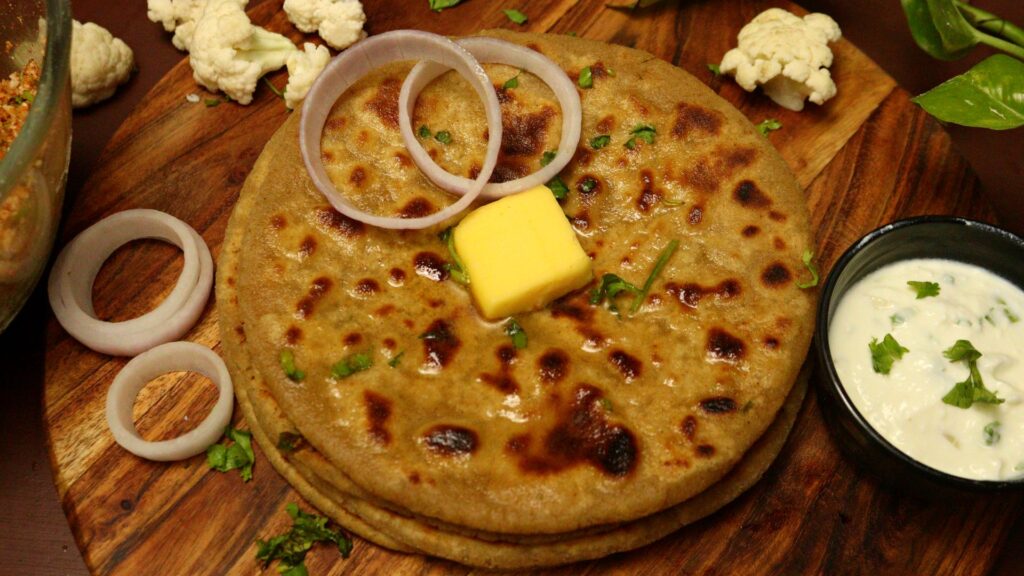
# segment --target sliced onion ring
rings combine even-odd
[[[349,217],[379,227],[397,229],[421,229],[437,224],[462,211],[472,203],[486,184],[496,164],[501,142],[501,115],[496,93],[487,74],[468,51],[443,36],[421,31],[400,30],[380,34],[359,42],[338,55],[323,71],[308,93],[302,111],[300,130],[300,147],[303,160],[314,184],[337,211]],[[384,217],[364,212],[348,201],[337,191],[326,172],[321,156],[321,141],[325,122],[336,100],[357,81],[374,69],[392,62],[405,60],[427,60],[455,70],[468,80],[484,103],[489,133],[488,147],[481,171],[459,200],[429,216],[413,218]]]
[[[70,335],[86,346],[98,352],[114,355],[133,356],[154,346],[179,339],[196,324],[208,300],[213,280],[213,261],[207,246],[199,234],[184,222],[166,213],[148,209],[136,209],[120,212],[98,222],[75,237],[59,254],[48,279],[49,301],[58,321]],[[92,287],[97,274],[108,257],[121,246],[134,239],[155,238],[178,246],[183,251],[184,265],[174,289],[155,309],[139,317],[121,322],[106,322],[96,318],[92,303]]]
[[[546,183],[558,174],[569,162],[575,153],[581,133],[582,109],[579,94],[573,82],[557,64],[537,51],[507,41],[484,37],[462,38],[456,42],[469,51],[482,63],[498,63],[513,66],[534,74],[551,88],[558,100],[562,111],[562,126],[561,137],[554,161],[538,171],[518,179],[502,183],[488,183],[481,192],[481,197],[491,199],[498,198]],[[469,191],[474,181],[448,172],[436,164],[423,148],[412,128],[411,119],[416,99],[425,86],[450,68],[432,62],[420,62],[412,70],[403,84],[399,99],[399,122],[401,134],[411,156],[425,176],[441,188],[462,195]]]
[[[234,399],[232,381],[223,360],[207,347],[192,342],[171,342],[153,348],[137,356],[127,363],[115,378],[108,391],[106,402],[106,419],[115,441],[129,452],[146,459],[158,461],[169,461],[185,459],[202,452],[220,438],[231,419]],[[174,439],[154,442],[144,440],[135,426],[132,411],[137,396],[147,383],[161,375],[177,371],[199,372],[212,380],[218,389],[218,399],[208,416],[194,429]]]

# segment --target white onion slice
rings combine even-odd
[[[570,161],[575,153],[581,133],[582,115],[581,101],[575,85],[565,72],[553,61],[536,51],[513,43],[493,38],[475,37],[461,39],[456,42],[469,51],[482,63],[498,63],[513,66],[534,74],[550,87],[559,101],[562,113],[562,128],[560,141],[554,160],[538,171],[518,179],[502,183],[488,183],[480,194],[482,198],[494,199],[544,184],[556,176]],[[423,148],[412,129],[411,120],[416,98],[429,83],[450,68],[432,62],[421,62],[414,67],[402,86],[399,102],[399,122],[401,134],[411,156],[425,176],[440,187],[460,195],[469,191],[474,181],[448,172],[436,164]]]
[[[342,52],[325,68],[308,93],[302,112],[300,131],[300,147],[303,160],[313,182],[334,208],[348,217],[379,227],[397,229],[420,229],[439,223],[460,212],[470,205],[486,184],[496,164],[501,142],[501,115],[496,93],[488,76],[469,52],[443,36],[421,31],[400,30],[380,34],[361,41]],[[404,60],[425,60],[439,63],[446,69],[454,69],[469,81],[484,104],[488,122],[489,138],[487,150],[481,171],[459,200],[429,216],[414,218],[384,217],[364,212],[348,201],[337,191],[326,172],[321,156],[321,141],[324,125],[335,102],[346,90],[372,70],[392,62]]]
[[[115,441],[129,452],[146,459],[158,461],[169,461],[185,459],[203,452],[220,438],[231,419],[234,399],[232,381],[223,360],[207,347],[192,342],[171,342],[153,348],[137,356],[127,363],[115,378],[108,391],[106,402],[106,419]],[[161,375],[177,371],[199,372],[212,380],[218,389],[218,399],[208,416],[194,429],[174,439],[154,442],[144,440],[135,427],[132,411],[137,396],[147,383]]]
[[[133,356],[156,345],[180,339],[198,321],[210,294],[213,278],[213,261],[207,246],[199,234],[184,222],[166,213],[148,209],[137,209],[120,212],[98,222],[75,237],[58,255],[48,281],[49,301],[58,321],[72,337],[95,351],[112,355]],[[96,318],[92,303],[92,289],[95,277],[108,257],[121,246],[134,239],[154,238],[176,245],[183,250],[184,265],[174,289],[155,309],[137,318],[121,322],[106,322]]]

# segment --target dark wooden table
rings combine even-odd
[[[4,557],[3,574],[87,574],[69,531],[54,490],[41,426],[40,401],[44,370],[43,327],[49,312],[42,290],[37,290],[30,304],[0,340],[0,355],[4,367],[0,393],[0,483],[0,549]],[[121,3],[81,0],[73,3],[76,19],[101,23],[134,48],[139,71],[114,100],[75,114],[72,163],[68,195],[74,198],[91,172],[105,143],[144,95],[183,55],[172,47],[161,27],[146,20],[144,2]],[[837,1],[804,1],[807,9],[825,11],[839,20],[845,34],[911,92],[917,93],[968,67],[972,60],[953,63],[936,63],[918,50],[910,38],[895,1],[867,0],[854,3]],[[954,128],[949,129],[958,147],[980,175],[989,200],[996,209],[1002,224],[1019,233],[1024,232],[1024,204],[1019,201],[1024,173],[1024,129],[1002,133]],[[1016,574],[1024,561],[1024,548],[1010,543],[998,563],[996,574]],[[1016,0],[986,0],[979,4],[1018,22],[1024,21],[1024,6]],[[1019,521],[1008,542],[1024,543],[1024,521]]]

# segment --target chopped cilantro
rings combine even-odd
[[[205,99],[204,103],[206,107],[210,108],[218,106],[223,102],[227,101],[216,98],[210,99]]]
[[[529,18],[524,14],[518,10],[514,9],[504,9],[503,12],[507,16],[509,20],[516,24],[521,25],[525,23]]]
[[[579,184],[580,190],[585,193],[591,192],[597,185],[597,181],[593,178],[588,176],[582,179]]]
[[[1004,399],[999,398],[995,393],[987,389],[984,384],[976,363],[982,355],[968,340],[958,340],[953,346],[943,352],[944,356],[952,362],[967,362],[969,373],[967,379],[956,384],[942,399],[944,403],[964,409],[970,408],[975,402],[994,404],[1004,403]]]
[[[283,452],[292,452],[304,441],[304,437],[300,434],[286,431],[279,434],[278,441],[276,447]]]
[[[401,360],[404,355],[405,351],[403,350],[393,357],[388,361],[388,365],[392,368],[396,368],[399,364]]]
[[[610,135],[604,134],[593,137],[589,142],[590,146],[595,150],[603,148],[607,146],[611,141]]]
[[[633,150],[635,147],[638,139],[650,144],[654,143],[656,133],[656,129],[652,126],[648,125],[637,125],[631,132],[631,138],[624,144],[628,149]]]
[[[678,247],[679,241],[674,239],[665,247],[659,255],[651,272],[645,281],[643,286],[634,299],[630,312],[634,313],[637,311],[649,292],[656,278],[661,272]]]
[[[286,376],[291,380],[295,382],[299,382],[305,378],[305,373],[297,368],[295,364],[294,352],[288,348],[280,350],[279,359],[280,365]]]
[[[284,94],[271,82],[268,77],[264,76],[262,80],[268,87],[271,91],[274,94],[280,99],[284,100]]]
[[[439,239],[446,244],[452,262],[445,263],[444,267],[450,274],[453,280],[459,283],[466,285],[470,284],[470,279],[463,262],[457,253],[454,246],[454,236],[452,227],[448,227],[438,235]]]
[[[782,123],[778,120],[773,118],[769,118],[764,120],[757,125],[757,129],[763,136],[767,136],[769,132],[778,130],[782,128]]]
[[[1001,438],[1001,434],[1000,430],[1001,424],[999,421],[994,421],[984,426],[983,433],[984,441],[987,446],[992,446],[999,442]]]
[[[520,324],[513,318],[510,318],[505,325],[505,334],[511,338],[516,349],[525,349],[528,342],[527,334]]]
[[[303,512],[293,503],[289,503],[285,508],[292,520],[292,527],[288,532],[265,541],[261,539],[257,541],[257,560],[262,561],[264,569],[275,560],[281,560],[277,571],[282,574],[307,574],[304,562],[305,556],[316,542],[329,542],[335,544],[343,558],[348,558],[352,550],[352,541],[340,530],[333,530],[327,527],[328,518]]]
[[[1020,317],[1007,307],[1004,306],[1002,309],[1010,323],[1016,323],[1020,321]]]
[[[599,286],[591,291],[589,300],[590,304],[596,305],[607,299],[607,305],[609,310],[618,315],[619,311],[615,303],[615,299],[621,292],[629,292],[637,295],[641,292],[639,288],[615,274],[611,273],[607,273],[602,276]]]
[[[909,352],[908,348],[903,347],[893,338],[891,334],[886,334],[881,343],[874,337],[868,346],[871,354],[873,370],[877,373],[884,374],[889,374],[894,362],[902,358],[905,353]]]
[[[892,314],[890,318],[891,323],[894,327],[905,323],[905,318],[899,314]]]
[[[540,163],[541,167],[544,167],[551,163],[556,157],[556,151],[550,150],[544,152],[541,158]]]
[[[716,77],[721,75],[720,65],[713,63],[708,63],[706,66],[709,71]]]
[[[562,200],[567,197],[569,190],[566,184],[562,181],[560,177],[556,176],[545,185],[552,191],[552,192],[556,200]]]
[[[331,372],[334,377],[340,379],[346,378],[358,372],[365,371],[373,365],[372,356],[368,353],[356,353],[334,364],[331,368]]]
[[[578,84],[581,88],[588,89],[593,87],[593,77],[591,68],[588,66],[581,69],[578,81]]]
[[[19,105],[25,103],[31,104],[34,102],[35,94],[27,89],[21,93],[13,98],[13,105]]]
[[[920,281],[908,281],[907,283],[916,293],[916,299],[922,299],[928,297],[933,297],[939,295],[940,291],[940,285],[934,282]]]
[[[434,136],[435,140],[443,144],[449,144],[452,142],[452,138],[450,132],[446,131],[438,131]]]
[[[453,7],[459,4],[462,0],[429,0],[429,8],[436,12],[440,12],[445,9]]]
[[[418,130],[418,136],[423,139],[430,138],[432,134],[429,128],[425,125],[421,125]]]
[[[812,277],[810,281],[805,283],[801,282],[796,283],[796,286],[801,289],[808,289],[817,286],[819,282],[819,274],[817,268],[813,262],[813,252],[809,250],[805,250],[802,257],[802,261],[803,263],[810,273]]]
[[[506,90],[517,88],[519,87],[519,81],[518,79],[521,72],[519,72],[513,77],[508,80],[503,84],[502,88]]]
[[[251,444],[251,432],[233,429],[230,425],[226,429],[224,435],[227,441],[234,442],[229,447],[226,442],[222,444],[214,444],[208,447],[206,452],[208,467],[221,472],[225,472],[235,469],[240,469],[240,476],[245,483],[252,479],[252,469],[255,457]]]

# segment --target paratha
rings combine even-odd
[[[218,277],[218,301],[227,357],[251,425],[278,431],[294,427],[313,461],[274,459],[275,465],[313,502],[334,504],[336,520],[363,534],[366,519],[343,502],[403,518],[442,534],[442,541],[502,541],[529,555],[529,546],[576,546],[628,526],[655,526],[653,519],[723,481],[771,426],[790,391],[809,344],[816,293],[796,287],[803,253],[812,246],[804,197],[781,158],[742,115],[687,73],[640,51],[570,37],[489,32],[536,49],[553,59],[572,76],[590,66],[594,88],[582,90],[584,135],[576,155],[561,177],[572,191],[562,205],[594,264],[595,274],[614,273],[641,284],[662,247],[675,238],[681,243],[638,312],[617,314],[591,302],[585,288],[539,311],[515,316],[530,337],[526,349],[515,350],[500,324],[480,320],[464,287],[446,279],[446,253],[435,229],[397,232],[364,226],[332,210],[308,180],[298,156],[297,118],[290,118],[264,150],[232,216]],[[342,191],[359,204],[387,214],[421,215],[451,201],[411,165],[397,130],[397,91],[411,63],[385,67],[356,84],[338,101],[325,130],[324,159]],[[517,70],[487,65],[503,100],[504,134],[497,181],[536,169],[544,152],[556,148],[560,120],[556,102],[540,81],[522,72],[517,89],[500,87]],[[486,138],[482,109],[460,78],[448,73],[429,87],[418,100],[413,122],[452,134],[452,144],[425,143],[438,162],[454,172],[474,177]],[[407,528],[378,518],[366,536],[396,548],[424,549]],[[331,366],[355,353],[371,353],[375,365],[343,379],[331,374]],[[279,353],[287,347],[306,378],[293,382],[280,368]],[[636,125],[656,128],[655,142],[624,146]],[[610,134],[611,144],[596,150],[588,140],[598,134]],[[267,453],[275,454],[274,439],[259,431],[256,436]]]

